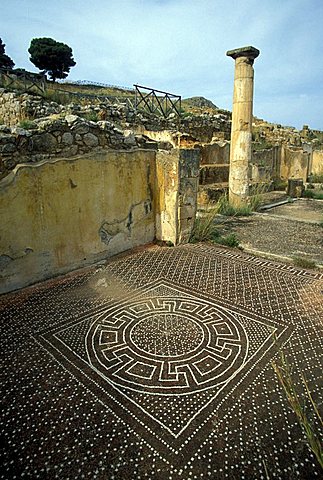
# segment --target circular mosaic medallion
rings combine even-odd
[[[177,315],[176,314],[160,314],[152,315],[136,323],[133,327],[130,334],[130,339],[133,345],[139,350],[157,357],[178,357],[191,352],[198,348],[203,341],[204,335],[203,328],[197,322],[192,319]]]
[[[86,337],[86,347],[90,363],[109,381],[116,385],[142,391],[161,394],[189,393],[202,390],[225,383],[241,369],[246,358],[248,341],[245,331],[237,318],[223,307],[189,296],[177,294],[129,300],[121,304],[111,306],[94,322]]]

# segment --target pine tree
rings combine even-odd
[[[63,43],[55,41],[53,38],[36,38],[32,39],[28,52],[31,54],[30,61],[44,73],[48,73],[51,79],[55,82],[56,79],[66,78],[70,70],[70,68],[76,65],[76,63],[73,58],[72,49],[67,45]]]
[[[11,58],[7,55],[5,53],[5,44],[3,44],[1,37],[0,40],[0,68],[11,70],[13,68],[15,64]]]

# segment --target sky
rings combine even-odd
[[[34,72],[39,71],[29,60],[28,49],[32,38],[49,37],[67,44],[72,48],[76,66],[71,69],[68,80],[88,80],[110,84],[130,87],[135,83],[180,95],[184,98],[195,96],[203,96],[213,101],[218,107],[232,110],[234,60],[226,55],[227,50],[250,45],[260,49],[260,56],[255,60],[254,115],[270,122],[301,128],[305,124],[314,129],[323,130],[323,0],[50,0],[0,0],[0,37],[6,45],[6,52],[14,61],[16,66]]]

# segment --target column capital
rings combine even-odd
[[[234,59],[236,59],[240,57],[246,57],[252,60],[253,60],[259,56],[260,52],[257,48],[250,46],[245,46],[247,47],[243,47],[227,51],[226,55],[231,57]]]

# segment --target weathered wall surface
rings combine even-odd
[[[109,121],[92,122],[75,115],[67,115],[63,117],[55,116],[35,122],[35,128],[28,130],[17,127],[11,128],[0,126],[0,177],[5,175],[19,163],[26,162],[35,162],[56,157],[68,157],[82,154],[101,149],[128,149],[142,145],[140,138],[128,130],[122,131]]]
[[[249,168],[249,173],[250,179],[252,183],[267,182],[279,178],[280,174],[280,162],[281,154],[280,147],[277,146],[267,149],[253,151],[252,157],[252,161]]]
[[[319,175],[322,174],[323,174],[323,150],[314,150],[312,156],[311,172],[310,173]]]
[[[211,164],[225,164],[229,165],[230,153],[230,142],[224,142],[218,142],[208,145],[204,145],[201,149],[201,163],[202,165],[206,164],[210,165]]]
[[[280,177],[284,180],[293,178],[298,179],[302,179],[305,183],[309,173],[310,153],[304,152],[302,148],[290,147],[283,145],[281,149],[280,173]]]
[[[200,150],[195,148],[193,149],[183,149],[179,150],[179,179],[178,206],[178,226],[177,243],[184,243],[188,242],[194,225],[197,208],[197,197],[199,182]]]
[[[155,152],[138,150],[134,152],[109,152],[71,159],[62,159],[45,163],[20,165],[8,176],[0,182],[0,223],[1,227],[0,242],[0,292],[9,291],[99,260],[138,245],[153,241],[155,234],[154,194],[155,190]]]
[[[170,241],[174,244],[188,242],[194,224],[197,207],[197,197],[199,178],[200,150],[196,149],[175,149],[171,151],[159,151],[156,158],[157,186],[156,199],[156,235],[157,239],[165,241]]]
[[[18,95],[13,92],[8,92],[4,89],[0,87],[0,123],[10,126],[16,125],[21,121],[27,118],[37,118],[59,113],[63,110],[63,107],[54,102],[45,102],[41,97],[33,96],[25,93]]]

